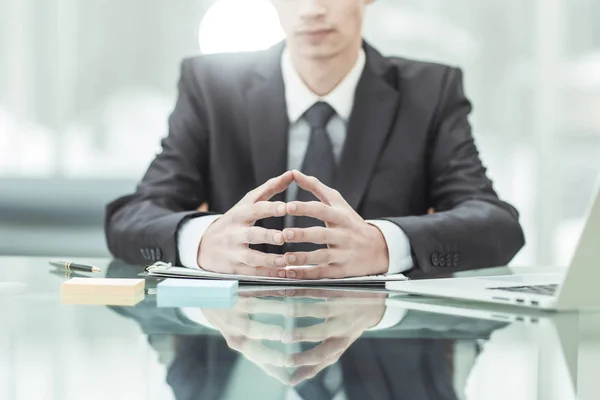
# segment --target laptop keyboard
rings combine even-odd
[[[548,284],[544,285],[536,285],[520,286],[508,287],[488,288],[492,290],[508,291],[513,292],[533,294],[542,295],[546,295],[551,296],[555,294],[558,288],[558,284]]]

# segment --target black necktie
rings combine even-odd
[[[334,109],[325,102],[319,102],[314,105],[304,114],[304,118],[309,124],[311,128],[311,133],[309,142],[301,169],[304,174],[318,178],[324,184],[331,187],[334,183],[336,166],[332,143],[326,129],[328,123],[335,113]],[[316,226],[325,226],[322,221],[308,217],[296,217],[294,220],[294,227],[304,228]],[[327,246],[307,243],[289,245],[288,251],[313,251]],[[303,202],[314,201],[319,201],[313,194],[298,188],[298,193],[296,199]]]

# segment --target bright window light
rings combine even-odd
[[[240,52],[262,50],[267,48],[280,41],[284,38],[284,33],[281,27],[277,13],[271,3],[267,0],[219,0],[208,9],[201,22],[199,30],[199,36],[200,50],[205,54],[210,54],[228,52]]]

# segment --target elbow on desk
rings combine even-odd
[[[113,201],[106,206],[104,224],[104,230],[105,240],[109,251],[113,257],[129,262],[136,263],[140,262],[141,256],[136,256],[128,243],[130,238],[128,226],[122,219],[121,215],[124,209],[131,199],[131,196],[124,196]]]
[[[505,223],[505,227],[502,231],[503,238],[498,241],[503,244],[499,252],[499,261],[498,265],[507,265],[519,252],[525,245],[526,241],[523,229],[517,217],[509,218]]]

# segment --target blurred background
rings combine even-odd
[[[159,140],[166,134],[167,118],[174,105],[180,60],[194,54],[264,49],[284,38],[276,15],[267,0],[0,0],[0,254],[98,256],[108,255],[103,236],[102,226],[105,203],[132,190],[159,148]],[[600,171],[600,0],[377,0],[368,10],[364,36],[383,53],[452,64],[464,69],[466,89],[475,107],[471,120],[482,156],[501,196],[519,208],[528,243],[513,263],[568,264]]]

